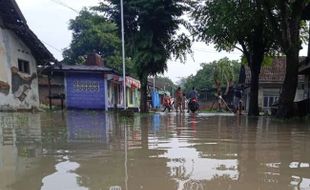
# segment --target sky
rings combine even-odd
[[[72,33],[68,28],[70,18],[73,19],[79,14],[75,11],[80,11],[83,7],[87,7],[97,5],[100,0],[16,0],[23,14],[27,21],[27,23],[30,28],[38,37],[58,60],[62,60],[62,51],[69,46],[72,38]],[[217,52],[213,47],[213,45],[207,45],[202,42],[196,42],[192,44],[193,55],[188,55],[185,63],[181,63],[176,60],[168,60],[168,70],[163,75],[171,79],[175,82],[179,81],[181,78],[186,77],[192,74],[195,75],[197,71],[201,68],[200,63],[208,63],[226,57],[233,60],[240,60],[241,52],[237,50],[233,52]],[[306,55],[306,47],[301,51],[301,55]]]

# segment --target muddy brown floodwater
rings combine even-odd
[[[70,111],[63,113],[59,112],[30,114],[31,113],[0,113],[0,190],[141,190],[288,190],[310,190],[310,121],[280,121],[265,117],[257,118],[239,117],[230,115],[202,114],[177,114],[173,113],[137,114],[132,118],[126,119],[115,113],[110,113],[86,111]]]

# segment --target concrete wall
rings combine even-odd
[[[258,105],[260,112],[269,112],[270,114],[270,108],[264,108],[264,97],[267,96],[274,96],[279,97],[280,95],[281,84],[276,86],[272,87],[264,87],[260,86],[259,88],[258,95]],[[296,93],[294,101],[301,101],[303,98],[304,94],[304,90],[300,88],[299,87],[296,91]],[[245,93],[246,111],[250,110],[249,109],[250,87]]]
[[[26,97],[23,99],[18,98],[14,94],[12,90],[12,76],[11,67],[18,67],[18,58],[29,62],[30,68],[30,75],[24,74],[25,77],[29,77],[33,74],[37,73],[36,65],[36,61],[32,55],[30,49],[10,30],[5,29],[0,26],[0,83],[9,85],[9,90],[0,90],[0,111],[9,110],[27,109],[36,108],[40,107],[39,106],[38,82],[37,77],[33,77],[33,78],[29,84],[30,88],[26,93]]]

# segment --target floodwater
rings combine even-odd
[[[310,190],[310,122],[297,120],[286,122],[271,119],[267,117],[251,118],[240,116],[208,114],[178,114],[172,113],[136,114],[133,118],[127,119],[119,115],[111,113],[84,111],[71,111],[69,112],[39,113],[35,114],[25,113],[0,113],[0,190],[141,190],[287,190]]]

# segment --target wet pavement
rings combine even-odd
[[[310,122],[293,120],[285,122],[271,119],[267,117],[252,118],[221,114],[178,114],[172,113],[136,114],[133,118],[127,119],[119,115],[111,113],[84,111],[71,111],[69,112],[39,113],[35,114],[25,113],[0,113],[0,190],[34,190],[38,189],[47,190],[158,190],[270,190],[310,190]]]

